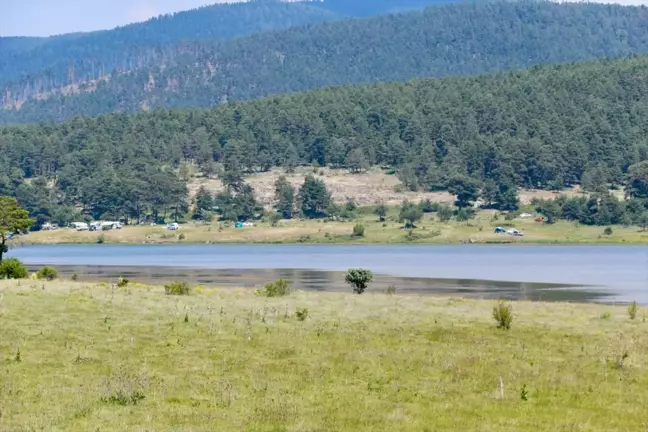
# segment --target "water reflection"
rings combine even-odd
[[[297,269],[207,269],[160,267],[123,266],[57,266],[62,278],[71,278],[75,273],[80,280],[114,282],[120,277],[143,283],[160,284],[175,280],[185,280],[196,285],[227,287],[260,287],[266,282],[282,278],[289,280],[295,289],[315,291],[349,291],[349,287],[344,283],[344,272]],[[572,285],[543,283],[527,283],[470,279],[452,279],[397,277],[385,275],[377,275],[371,287],[372,291],[385,292],[390,285],[396,285],[398,293],[422,295],[426,294],[457,295],[470,298],[545,301],[569,301],[578,302],[605,301],[608,294],[593,288]]]

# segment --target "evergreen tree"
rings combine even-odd
[[[294,210],[295,191],[291,184],[287,180],[285,176],[280,176],[275,183],[275,191],[276,211],[285,219],[292,219]]]
[[[306,217],[311,219],[326,216],[326,211],[331,201],[331,197],[323,180],[317,179],[311,175],[308,175],[299,191],[299,199],[301,206],[302,214]]]

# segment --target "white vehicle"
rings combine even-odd
[[[89,227],[87,223],[81,222],[74,222],[70,224],[70,228],[75,230],[78,231],[88,231],[89,229]]]
[[[169,230],[179,230],[180,227],[178,223],[171,223],[167,225],[166,229]]]
[[[516,229],[512,229],[508,231],[507,230],[507,234],[514,236],[524,236],[524,234],[518,230]]]
[[[121,223],[119,222],[109,221],[107,222],[103,222],[101,225],[101,230],[108,230],[121,229],[122,227]]]

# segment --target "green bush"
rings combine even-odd
[[[125,278],[121,277],[120,277],[117,283],[117,287],[122,288],[128,286],[129,282],[129,280]]]
[[[364,269],[349,269],[345,277],[345,282],[352,286],[354,294],[362,294],[366,289],[368,285],[373,279],[373,274],[370,270]]]
[[[510,329],[513,318],[512,305],[508,304],[508,305],[503,302],[501,302],[493,308],[493,317],[497,322],[497,327],[501,329],[508,330]]]
[[[296,311],[296,316],[299,321],[304,321],[307,319],[308,315],[309,312],[307,308],[297,308]]]
[[[452,208],[446,205],[442,205],[438,208],[437,212],[437,216],[440,222],[447,222],[452,218],[453,212]]]
[[[356,237],[364,237],[365,231],[364,225],[360,223],[358,223],[354,226],[353,231],[353,236]]]
[[[0,279],[22,279],[28,277],[28,271],[26,267],[17,259],[13,258],[9,258],[4,260],[0,262]]]
[[[187,282],[183,281],[176,281],[169,284],[164,285],[166,295],[189,295],[191,292],[191,287]]]
[[[135,406],[141,401],[145,399],[145,395],[140,391],[126,392],[121,390],[106,396],[101,397],[101,402],[105,404],[124,406]]]
[[[102,232],[98,237],[97,240],[97,244],[103,244],[105,241],[105,236]]]
[[[56,279],[58,276],[58,271],[52,267],[46,266],[42,268],[36,273],[36,275],[38,279],[51,281]]]
[[[629,317],[631,320],[635,320],[637,315],[638,308],[637,303],[638,302],[634,301],[628,306],[628,313]]]
[[[387,287],[386,293],[389,295],[395,295],[397,291],[397,287],[395,285],[391,285]]]
[[[180,239],[178,240],[182,240],[181,241],[186,239],[186,237],[184,233],[181,233],[178,238]]]
[[[266,297],[281,297],[289,295],[292,291],[288,280],[280,279],[274,282],[270,282],[265,284],[263,289],[259,291],[259,294]]]
[[[606,227],[604,230],[604,235],[609,236],[613,234],[613,229],[610,227]]]

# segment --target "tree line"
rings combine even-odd
[[[0,195],[16,196],[32,210],[53,217],[55,211],[79,210],[97,217],[121,212],[139,220],[143,208],[157,215],[179,214],[187,205],[186,183],[192,171],[222,178],[226,184],[234,184],[248,173],[266,171],[276,166],[289,170],[301,165],[333,166],[356,172],[377,165],[394,172],[411,190],[448,190],[456,194],[459,207],[469,207],[479,196],[491,207],[506,210],[515,208],[517,187],[559,190],[576,184],[593,193],[612,187],[626,187],[630,198],[647,199],[648,181],[648,56],[622,60],[540,67],[490,76],[420,80],[413,82],[331,88],[205,109],[154,111],[130,115],[122,113],[92,118],[79,117],[64,123],[0,127]]]
[[[474,2],[449,5],[408,13],[322,23],[257,34],[248,37],[219,42],[204,40],[161,45],[151,48],[134,46],[129,64],[111,74],[110,79],[78,86],[79,93],[53,93],[43,100],[25,99],[25,92],[39,92],[46,81],[38,74],[9,87],[10,93],[0,94],[6,105],[20,108],[0,110],[0,123],[34,122],[48,120],[61,121],[76,115],[95,115],[112,112],[135,112],[145,109],[193,107],[208,107],[238,100],[246,100],[335,85],[399,81],[422,77],[435,77],[484,74],[542,64],[619,57],[648,52],[648,39],[641,36],[645,33],[645,7],[523,1],[519,2]],[[230,6],[243,13],[251,8],[269,8],[266,4],[254,6]]]

